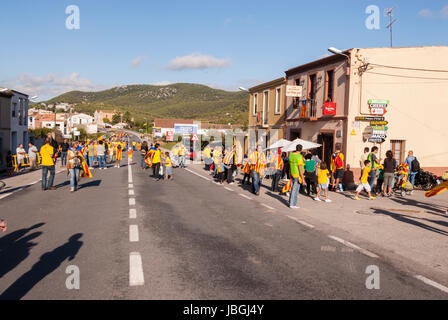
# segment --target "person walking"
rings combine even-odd
[[[186,149],[184,145],[181,145],[178,151],[179,159],[179,167],[181,168],[185,168],[185,157]]]
[[[357,200],[360,200],[359,196],[360,192],[364,189],[368,194],[370,200],[374,200],[376,198],[372,196],[371,191],[371,187],[368,181],[369,174],[371,170],[371,164],[369,160],[364,161],[364,169],[363,169],[360,183],[356,190],[355,198],[353,199]]]
[[[277,153],[277,154],[272,157],[271,164],[273,166],[274,172],[272,179],[272,183],[271,188],[272,192],[276,192],[278,185],[279,182],[282,177],[282,173],[284,168],[284,164],[281,151],[281,148],[278,148]]]
[[[67,164],[67,153],[70,146],[67,139],[64,139],[63,142],[60,147],[61,157],[61,167],[66,166]]]
[[[55,173],[55,166],[54,155],[55,151],[53,146],[51,146],[51,142],[49,138],[46,138],[44,146],[41,147],[40,152],[42,159],[42,191],[49,190],[53,190],[57,189],[53,185]],[[48,173],[50,174],[48,180],[47,179]]]
[[[28,151],[28,156],[30,164],[30,170],[34,170],[37,169],[37,156],[38,150],[36,146],[34,146],[30,141]]]
[[[68,149],[67,156],[67,170],[69,171],[70,179],[70,192],[74,192],[78,189],[79,177],[82,166],[81,160],[79,156],[79,151],[75,151],[76,147],[76,143],[72,143],[72,148]]]
[[[165,173],[167,181],[168,180],[173,180],[173,176],[172,163],[169,152],[165,152],[165,165],[166,169]]]
[[[310,196],[313,194],[314,196],[317,194],[316,181],[316,173],[315,175],[317,165],[315,161],[311,159],[313,154],[309,153],[305,156],[305,175],[306,187],[307,195]]]
[[[260,191],[260,187],[262,183],[263,173],[264,167],[266,164],[266,158],[263,152],[262,151],[262,147],[258,145],[257,151],[252,152],[252,153],[249,157],[249,162],[252,167],[252,185],[253,193],[258,196]]]
[[[223,159],[223,162],[226,167],[226,172],[227,174],[226,179],[228,184],[232,184],[234,183],[233,178],[233,174],[236,168],[236,145],[233,145],[232,150],[226,153]]]
[[[89,169],[93,169],[94,162],[96,157],[95,146],[93,141],[91,141],[88,146],[87,152],[88,152],[89,165]]]
[[[292,152],[289,156],[289,160],[291,179],[291,187],[289,201],[289,207],[292,209],[297,209],[300,207],[297,205],[298,201],[298,196],[300,189],[300,185],[306,185],[304,175],[304,162],[303,157],[301,153],[303,146],[299,144],[296,147],[296,151]]]
[[[383,182],[383,196],[390,197],[392,193],[394,174],[396,167],[396,161],[393,157],[393,154],[391,150],[390,150],[386,152],[386,159],[384,160],[383,167],[384,167],[383,172],[384,179]]]
[[[417,174],[420,170],[420,164],[414,154],[412,150],[408,152],[408,156],[405,161],[405,163],[409,165],[409,175],[408,179],[414,188],[415,184],[415,178]]]
[[[100,140],[96,150],[97,155],[98,159],[98,165],[100,170],[102,170],[107,169],[106,162],[106,151],[103,140]]]
[[[316,196],[314,199],[316,201],[321,201],[320,198],[320,194],[323,189],[325,197],[325,202],[330,203],[328,202],[333,202],[328,198],[328,194],[329,178],[330,174],[326,164],[325,162],[321,162],[318,168],[318,178],[317,180],[318,184],[318,188]]]
[[[148,153],[148,145],[147,141],[144,141],[140,147],[141,159],[141,166],[142,170],[144,170],[148,168],[148,167],[145,161],[146,154]]]
[[[118,168],[120,168],[120,162],[122,158],[122,149],[123,147],[121,143],[119,142],[118,142],[115,149],[116,155],[116,163],[115,167]]]
[[[370,168],[371,170],[369,171],[368,180],[368,184],[370,185],[370,189],[374,191],[374,187],[376,180],[378,172],[378,169],[381,159],[378,160],[377,155],[378,151],[378,147],[375,146],[371,148],[371,151],[368,156],[367,160],[369,160]]]
[[[335,192],[339,192],[343,191],[342,185],[342,181],[344,174],[344,156],[341,151],[339,146],[338,146],[332,156],[331,161],[332,161],[331,166],[331,172],[332,170],[334,176],[332,188]]]
[[[161,153],[160,146],[157,142],[155,145],[155,150],[152,159],[153,177],[155,179],[158,181],[160,180],[160,176],[159,172],[161,167]]]

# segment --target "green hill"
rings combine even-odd
[[[249,94],[245,92],[230,92],[211,88],[205,85],[182,83],[163,86],[145,85],[128,85],[97,92],[91,92],[71,91],[54,98],[45,103],[63,102],[76,104],[76,111],[93,114],[95,109],[114,109],[122,111],[129,111],[135,119],[140,120],[146,117],[151,118],[181,118],[203,120],[218,123],[229,123],[246,125],[248,121],[248,114]]]

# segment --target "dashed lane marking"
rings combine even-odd
[[[129,281],[129,285],[132,286],[139,286],[144,285],[144,277],[142,263],[142,259],[140,253],[136,252],[131,252],[130,255],[130,266]]]
[[[263,224],[269,227],[273,227],[273,225],[268,223],[265,223]]]
[[[270,207],[270,206],[263,203],[261,203],[261,205],[271,210],[276,210],[272,207]]]
[[[128,184],[128,188],[131,189],[133,189],[134,188],[133,184]]]
[[[442,285],[436,282],[425,277],[420,275],[416,275],[415,278],[422,281],[427,284],[436,288],[446,293],[448,293],[448,287]]]
[[[131,188],[128,192],[130,196],[133,195],[131,196],[135,195],[133,188],[132,190]]]
[[[131,206],[135,206],[136,202],[135,203],[135,198],[129,198],[129,205]]]
[[[210,179],[199,174],[189,169],[185,168],[185,170],[199,177],[208,181],[210,181]]]
[[[138,225],[130,225],[129,228],[129,238],[130,242],[138,242],[139,240],[139,238]]]
[[[252,198],[244,194],[240,193],[239,195],[249,200],[252,200]]]
[[[234,190],[228,187],[224,187],[226,190],[231,191],[233,192]]]
[[[292,220],[309,228],[313,229],[314,227],[314,226],[304,221],[303,221],[291,216],[287,216],[288,218]]]
[[[359,251],[360,252],[372,258],[379,258],[379,256],[373,253],[358,246],[354,244],[340,238],[333,236],[328,236],[328,237],[349,247]]]
[[[132,209],[134,208],[130,209],[129,210],[129,218],[131,219],[135,219],[137,218],[136,209]]]

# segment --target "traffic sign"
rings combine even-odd
[[[192,139],[191,137],[191,141],[199,141],[199,136],[198,138],[197,134],[193,134]]]

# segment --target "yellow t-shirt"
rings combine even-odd
[[[179,154],[179,149],[178,148],[174,148],[173,153],[173,155],[178,156]]]
[[[322,170],[323,169],[318,169],[318,184],[326,184],[328,183],[328,179],[329,171],[328,169]]]
[[[368,177],[371,170],[370,166],[363,168],[361,179],[361,183],[368,183]]]
[[[45,144],[45,145],[41,147],[40,152],[42,159],[42,166],[53,166],[54,164],[53,156],[54,154],[54,149],[51,145]]]
[[[159,150],[155,150],[154,153],[152,160],[152,163],[160,163],[161,161],[161,151]]]
[[[166,162],[165,166],[167,167],[171,167],[172,165],[171,159],[168,157],[166,158]]]
[[[211,149],[209,148],[205,148],[204,151],[204,153],[207,158],[211,158]]]

